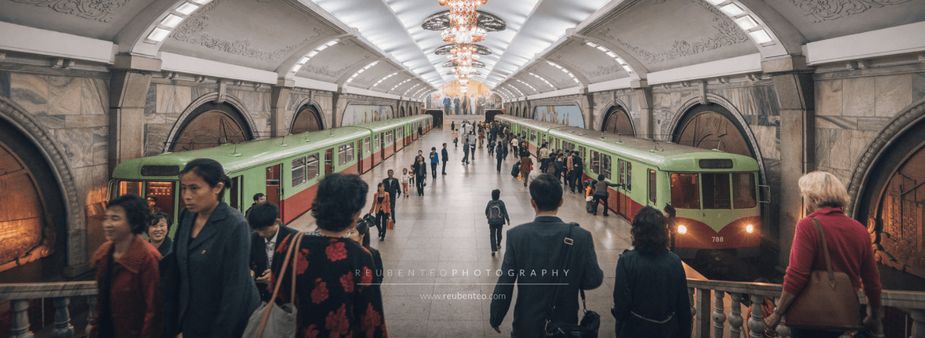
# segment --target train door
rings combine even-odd
[[[361,174],[365,172],[365,164],[364,166],[365,159],[363,155],[364,153],[364,143],[362,140],[358,140],[357,143],[357,147],[359,155],[358,166],[358,172]]]
[[[393,147],[393,153],[397,153],[400,148],[399,149],[398,142],[398,138],[399,138],[401,134],[399,130],[400,129],[396,129],[392,131],[392,135],[391,139]]]
[[[242,182],[243,181],[242,176],[238,176],[231,178],[230,197],[230,207],[240,210],[244,210],[244,200],[242,197],[243,193],[243,189]]]
[[[324,171],[323,175],[326,176],[332,174],[334,169],[333,164],[333,148],[329,148],[325,151],[324,164]]]
[[[380,155],[383,162],[386,158],[386,141],[387,133],[382,133],[379,138],[380,142],[380,147],[381,155]]]
[[[279,207],[280,214],[280,218],[284,218],[284,207],[282,203],[283,197],[283,190],[281,185],[282,179],[281,174],[282,164],[277,164],[272,166],[266,167],[266,193],[267,201],[271,202]]]
[[[616,213],[625,216],[627,215],[626,210],[624,207],[626,203],[625,201],[627,198],[626,194],[627,192],[625,188],[627,183],[625,179],[626,162],[623,160],[618,160],[617,165],[618,169],[617,182],[622,185],[617,187],[616,206]]]

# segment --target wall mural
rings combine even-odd
[[[395,117],[391,106],[383,105],[347,104],[348,105],[343,115],[341,126],[346,126],[370,123],[371,122],[378,121]]]
[[[805,12],[807,16],[813,17],[813,21],[817,23],[825,21],[835,20],[862,13],[874,8],[879,8],[911,2],[913,0],[831,0],[827,1],[809,0],[790,0],[791,3]]]
[[[586,128],[580,107],[577,105],[541,105],[534,108],[533,120],[566,125],[571,127]]]

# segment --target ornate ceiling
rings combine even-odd
[[[484,68],[476,68],[471,77],[493,88],[505,88],[505,97],[511,98],[626,79],[645,80],[649,74],[738,57],[758,55],[763,59],[802,54],[801,48],[807,43],[885,28],[925,21],[925,1],[911,0],[489,0],[477,10],[485,12],[484,23],[503,30],[487,32],[478,54]],[[165,52],[276,73],[280,79],[302,78],[397,95],[420,93],[420,97],[456,79],[451,68],[444,68],[447,50],[435,53],[444,43],[440,33],[421,28],[427,18],[448,9],[434,0],[0,0],[0,21],[111,42],[119,52],[158,58]]]

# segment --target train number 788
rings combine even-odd
[[[724,241],[724,237],[722,236],[712,236],[712,242],[715,243],[723,243]]]

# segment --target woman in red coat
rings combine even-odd
[[[128,337],[161,338],[163,330],[162,307],[159,285],[160,278],[159,269],[159,251],[140,236],[147,228],[149,212],[144,199],[134,195],[127,195],[114,199],[108,203],[103,222],[103,232],[108,241],[102,244],[93,257],[93,263],[96,267],[98,291],[97,314],[91,328],[91,337],[114,338]]]

